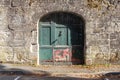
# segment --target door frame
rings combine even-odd
[[[47,15],[51,14],[52,13],[56,13],[56,11],[54,12],[51,12],[46,14],[39,18],[39,20],[37,22],[37,65],[40,65],[40,56],[39,58],[40,54],[39,50],[40,52],[39,46],[40,48],[39,39],[39,35],[40,37],[39,32],[40,27],[41,28],[40,24],[41,20],[40,22],[41,18],[42,18],[46,16]],[[83,22],[82,26],[83,24],[83,31],[84,29],[83,33],[84,37],[83,36],[84,40],[84,41],[83,45],[84,43],[83,48],[83,54],[84,60],[83,58],[84,62],[85,65],[86,60],[85,52],[86,48],[85,50],[86,38],[85,32],[86,28],[85,25],[85,21],[83,17],[80,15],[76,13],[70,12],[66,12],[64,13],[69,13],[79,17],[82,21]],[[65,12],[63,11],[57,11],[58,12]],[[72,56],[72,55],[71,54],[71,56]]]
[[[57,62],[56,60],[55,62],[55,53],[54,52],[56,48],[56,51],[59,47],[59,51],[60,50],[64,49],[63,50],[69,49],[70,52],[68,52],[69,54],[69,59],[66,61],[59,61],[62,63],[63,62],[70,63],[71,61],[72,55],[71,51],[72,53],[72,46],[70,44],[69,38],[71,37],[67,37],[70,35],[69,32],[70,34],[70,30],[68,30],[68,27],[64,25],[60,24],[57,24],[53,22],[49,23],[41,22],[39,22],[39,26],[38,35],[38,42],[39,46],[38,49],[39,49],[38,54],[39,58],[38,56],[39,60],[38,58],[39,62],[38,60],[39,63],[38,64],[41,62],[42,63],[48,63],[43,61],[43,62],[40,61],[40,48],[42,48],[47,47],[45,48],[50,47],[51,47],[53,51],[52,52],[51,54],[53,55],[52,58],[53,61],[52,64],[56,63],[54,62],[58,63]],[[57,45],[57,43],[55,43],[52,45],[53,44],[49,45],[42,45],[41,39],[40,36],[42,36],[42,31],[40,30],[44,27],[45,27],[48,26],[50,27],[52,32],[51,33],[51,41],[52,43],[54,39],[55,41],[56,37],[56,32],[57,28],[66,28],[67,32],[67,36],[66,36],[67,38],[67,40],[66,45]],[[52,41],[52,36],[52,34],[54,37]]]

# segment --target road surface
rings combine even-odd
[[[85,78],[71,77],[65,76],[59,77],[61,76],[57,77],[42,77],[36,76],[38,77],[34,76],[30,76],[16,75],[0,75],[0,80],[120,80],[120,78],[102,78],[100,79],[101,78],[98,79],[93,78],[95,79],[91,78],[93,79]]]

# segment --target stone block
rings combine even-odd
[[[14,7],[16,7],[21,6],[22,2],[21,4],[21,0],[12,0],[11,6]]]
[[[1,29],[0,34],[0,41],[5,41],[5,42],[10,41],[8,40],[12,38],[11,34],[12,36],[11,32],[7,31],[2,31]]]
[[[95,40],[92,40],[88,41],[88,46],[97,46],[98,45],[97,42],[99,41]]]
[[[109,50],[110,50],[109,46],[101,45],[103,46],[99,46],[99,52],[102,53],[108,53],[109,55]]]
[[[120,23],[115,23],[115,24],[114,28],[115,32],[120,32],[120,28],[119,25]]]
[[[38,46],[35,44],[31,44],[30,51],[31,49],[31,53],[35,53],[36,52],[37,54],[38,49],[37,51],[38,47],[37,49]]]
[[[112,53],[110,54],[110,61],[111,63],[114,63],[114,64],[117,63],[118,64],[118,62],[120,62],[120,52],[115,52],[115,53]],[[119,63],[120,64],[120,63]]]
[[[6,34],[2,31],[0,31],[0,41],[6,41],[7,39],[7,38]]]
[[[90,34],[86,35],[87,40],[89,41],[94,40],[98,40],[99,38],[99,34]]]
[[[115,32],[110,34],[110,39],[117,39],[119,37],[119,33]]]
[[[99,38],[100,40],[105,39],[105,40],[109,39],[109,34],[105,33],[107,34],[103,33],[101,34],[99,34]]]
[[[85,63],[88,65],[92,65],[93,64],[93,60],[88,58],[89,59],[86,59]]]
[[[93,54],[94,53],[98,53],[99,51],[99,46],[90,46],[90,53]]]
[[[3,7],[0,7],[0,30],[5,30],[6,28],[8,23],[7,22],[7,16],[6,18],[7,14],[7,8]]]
[[[106,30],[105,28],[106,32],[110,33],[114,33],[114,31],[115,31],[113,26],[106,26]]]
[[[18,15],[11,16],[10,19],[10,24],[12,24],[14,26],[22,26],[25,22],[26,21],[24,17],[25,16],[20,15],[22,14],[16,14]]]
[[[5,47],[8,46],[7,42],[5,41],[0,41],[0,46],[1,46]]]
[[[32,15],[32,19],[35,24],[38,19],[39,21],[40,15],[39,14],[41,13],[35,13]]]
[[[31,62],[29,52],[30,54],[29,50],[24,47],[15,47],[17,48],[13,48],[14,54],[14,58],[15,62],[26,63],[27,63]]]
[[[114,40],[111,40],[110,43],[110,48],[115,49],[119,49],[120,44],[120,40],[118,39]]]
[[[12,48],[8,47],[0,47],[0,61],[6,62],[7,61],[13,60],[13,53]]]
[[[9,41],[8,44],[9,46],[14,47],[22,47],[20,46],[24,47],[25,45],[25,41],[23,40],[12,40],[14,41]]]
[[[24,32],[22,31],[14,31],[14,40],[24,40]]]
[[[109,40],[107,39],[103,40],[98,40],[97,44],[100,45],[109,45]]]
[[[5,6],[10,6],[11,4],[11,0],[3,0],[4,7]]]
[[[94,62],[96,64],[109,64],[109,58],[110,54],[108,53],[98,53],[95,55]]]
[[[32,36],[31,43],[33,44],[37,44],[37,31],[32,30],[34,31],[31,32]]]

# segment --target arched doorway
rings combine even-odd
[[[79,16],[75,14],[67,12],[53,12],[44,16],[40,19],[39,32],[39,58],[40,64],[72,64],[83,64],[84,62],[84,31],[85,23],[82,17]]]

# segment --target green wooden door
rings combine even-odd
[[[40,24],[40,28],[39,33],[40,31],[39,37],[40,47],[39,52],[40,50],[39,54],[40,52],[39,58],[40,56],[40,62],[69,62],[80,63],[83,59],[82,60],[83,56],[83,44],[82,29],[80,30],[78,26],[81,26],[79,25],[70,25],[72,26],[64,25],[60,25],[53,23],[48,24],[42,23]]]
[[[39,35],[39,57],[40,62],[70,62],[74,64],[78,63],[79,64],[84,63],[84,30],[85,24],[83,19],[79,16],[75,15],[71,13],[63,12],[53,12],[55,13],[51,13],[41,18],[40,22]]]
[[[67,36],[70,34],[69,29],[66,25],[60,25],[56,24],[55,27],[55,41],[56,39],[55,45],[53,51],[53,53],[54,57],[53,55],[54,61],[59,62],[69,62],[71,59],[71,46],[69,44],[69,37],[71,36]]]
[[[70,27],[70,38],[71,36],[69,43],[70,41],[70,43],[72,46],[72,55],[71,60],[73,64],[83,64],[84,62],[84,53],[83,55],[84,51],[84,32],[82,27],[80,26],[82,25],[76,24],[72,24]]]
[[[39,58],[40,56],[40,62],[50,62],[65,61],[70,61],[71,57],[70,59],[71,55],[71,47],[69,45],[69,36],[68,36],[70,32],[69,31],[68,27],[67,26],[54,24],[55,23],[47,24],[42,23],[40,24],[40,28],[39,32],[40,32],[39,36],[40,40],[39,38],[40,45],[39,54],[40,52]]]
[[[51,39],[52,35],[51,37],[52,32],[51,25],[49,24],[40,24],[39,33],[39,39],[40,47],[39,51],[40,55],[39,53],[40,60],[41,62],[46,61],[46,62],[51,61],[53,60],[52,56],[53,57],[52,51],[53,52],[51,43]]]

